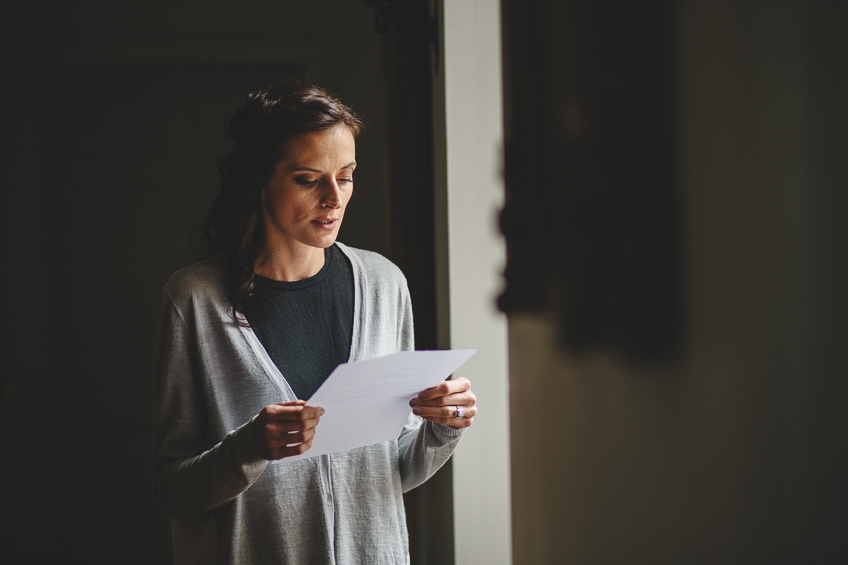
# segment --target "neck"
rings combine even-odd
[[[259,254],[254,263],[254,272],[263,277],[279,281],[296,281],[311,277],[318,273],[324,265],[325,257],[325,249],[312,247],[295,242],[294,246],[274,245],[267,245]]]

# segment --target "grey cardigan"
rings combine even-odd
[[[164,288],[161,300],[155,371],[154,492],[159,504],[171,518],[175,563],[302,564],[407,564],[408,544],[402,494],[424,482],[449,459],[462,433],[448,426],[426,422],[412,415],[398,440],[293,462],[268,462],[261,457],[250,432],[250,421],[265,405],[295,400],[292,390],[251,329],[239,326],[230,318],[224,284],[225,271],[221,257],[216,256],[175,273]],[[355,292],[351,360],[358,361],[413,348],[412,312],[406,281],[399,269],[380,255],[339,245],[353,265]]]

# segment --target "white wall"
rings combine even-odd
[[[477,0],[443,3],[444,63],[435,85],[435,123],[445,126],[440,138],[437,124],[437,176],[440,182],[437,200],[438,259],[441,268],[439,285],[441,345],[445,347],[478,349],[477,354],[456,374],[470,378],[481,411],[464,438],[453,460],[455,547],[457,565],[500,564],[511,563],[508,392],[506,319],[494,306],[500,287],[506,249],[497,229],[496,219],[503,202],[502,165],[502,117],[499,1]]]

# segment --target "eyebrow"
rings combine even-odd
[[[308,172],[322,173],[322,171],[313,168],[303,167],[293,169],[293,172],[307,171]],[[349,163],[341,168],[344,169],[351,168],[356,166],[356,162],[354,161]]]

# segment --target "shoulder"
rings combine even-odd
[[[395,284],[406,287],[406,279],[401,270],[395,264],[380,254],[370,251],[355,248],[347,246],[337,241],[336,244],[343,253],[349,258],[356,273],[361,277],[379,283]]]
[[[200,298],[204,298],[213,302],[219,302],[226,299],[225,278],[225,271],[223,260],[218,254],[205,260],[179,270],[170,277],[163,290],[163,294],[167,295],[178,307],[189,302],[193,302]]]

